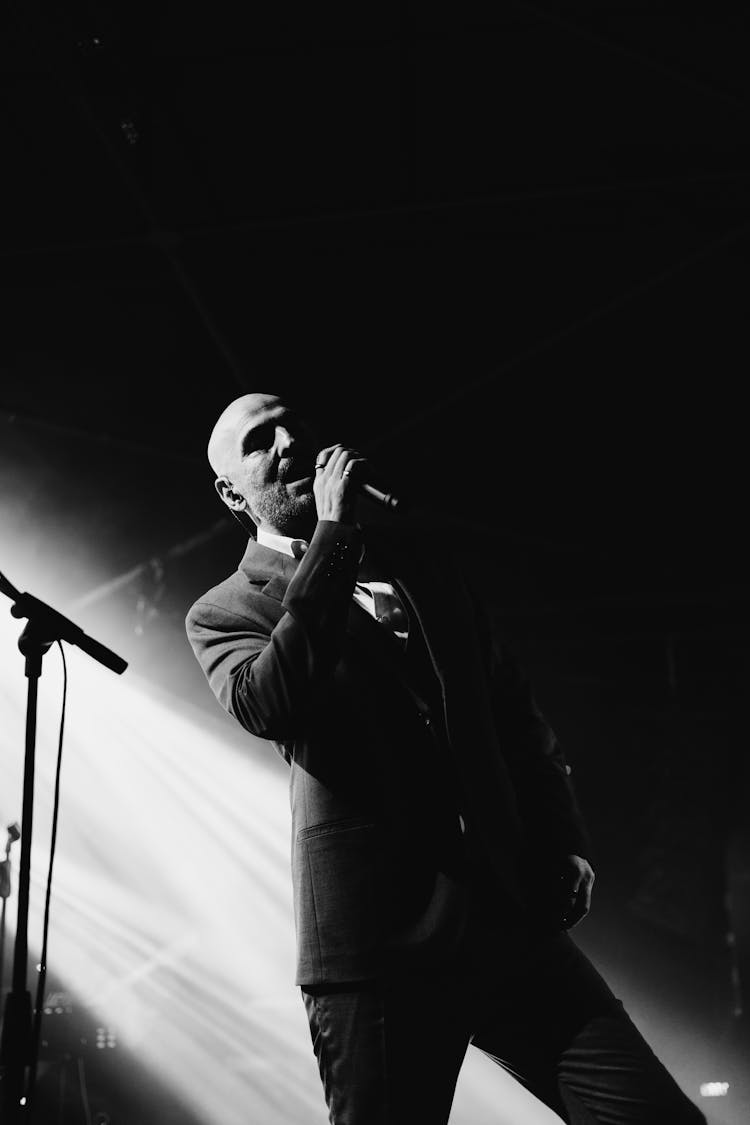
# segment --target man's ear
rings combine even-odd
[[[239,493],[234,488],[230,480],[225,476],[220,476],[215,481],[215,487],[218,494],[224,503],[234,512],[246,511],[248,508],[247,500]]]

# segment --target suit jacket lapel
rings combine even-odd
[[[248,543],[238,569],[254,584],[266,580],[262,592],[281,601],[284,596],[286,589],[298,566],[298,560],[292,557],[258,543],[252,538]]]
[[[461,618],[456,589],[452,586],[446,590],[446,575],[439,574],[426,556],[415,559],[412,555],[393,548],[376,535],[372,535],[372,552],[379,568],[395,586],[405,600],[410,619],[410,641],[413,629],[421,631],[436,675],[442,684],[447,676],[456,653],[461,648],[460,639],[466,628],[466,620]]]
[[[383,690],[390,691],[395,687],[409,697],[413,705],[418,705],[423,712],[428,706],[419,685],[409,673],[401,643],[387,628],[377,622],[368,611],[353,600],[349,616],[347,631],[354,653],[369,670],[369,675],[376,678],[371,679],[371,690],[376,693],[380,690],[377,685],[378,680],[384,681]]]

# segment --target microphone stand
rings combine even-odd
[[[31,997],[27,984],[28,970],[28,927],[38,682],[41,675],[43,656],[56,641],[66,640],[79,646],[93,658],[119,674],[127,668],[127,662],[103,645],[86,635],[80,627],[32,595],[18,591],[0,571],[0,591],[12,600],[11,615],[17,618],[28,618],[17,645],[25,658],[25,675],[28,681],[18,900],[12,981],[12,986],[5,1000],[0,1047],[0,1119],[4,1125],[20,1125],[28,1121],[35,1069]]]

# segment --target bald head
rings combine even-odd
[[[216,475],[215,488],[223,501],[237,516],[244,512],[258,527],[308,539],[316,524],[316,508],[313,490],[315,451],[314,439],[306,423],[277,395],[253,393],[241,396],[228,405],[215,424],[208,445],[208,459]]]
[[[212,431],[208,445],[207,452],[209,463],[217,476],[233,477],[241,451],[241,440],[243,432],[266,411],[281,404],[281,400],[278,396],[259,393],[249,393],[234,400],[228,405],[219,417]]]

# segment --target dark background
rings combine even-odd
[[[436,544],[449,537],[480,581],[499,627],[528,669],[569,756],[596,841],[599,909],[580,929],[582,945],[621,960],[623,978],[662,988],[713,1045],[699,1081],[732,1077],[732,1089],[715,1121],[740,1122],[738,1048],[747,1038],[748,923],[747,752],[743,707],[748,668],[746,437],[748,214],[749,18],[742,6],[627,2],[320,5],[16,3],[0,17],[4,79],[0,509],[10,557],[36,559],[37,592],[94,632],[165,686],[215,707],[185,641],[181,623],[191,600],[237,565],[243,533],[219,508],[203,453],[212,423],[229,400],[248,389],[282,393],[323,422],[328,437],[366,448],[384,477],[423,501],[412,515]]]

